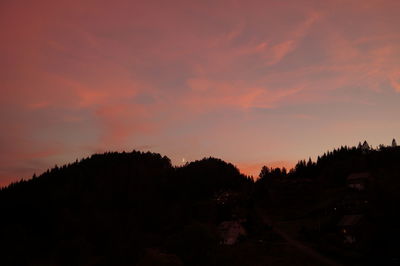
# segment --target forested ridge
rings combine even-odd
[[[288,261],[275,254],[292,252],[275,244],[282,242],[259,215],[261,210],[282,224],[290,224],[289,229],[296,233],[292,236],[310,245],[320,252],[344,264],[370,263],[385,259],[389,264],[396,260],[396,254],[400,250],[396,240],[400,235],[397,227],[400,180],[400,148],[395,145],[373,149],[366,142],[355,147],[342,147],[321,155],[316,161],[302,160],[291,170],[263,167],[258,178],[244,176],[234,165],[212,157],[192,162],[180,167],[172,166],[170,159],[157,153],[132,151],[120,153],[110,152],[92,156],[61,167],[56,166],[40,175],[13,183],[0,190],[0,235],[1,265],[263,265],[269,262],[276,265],[286,265]],[[341,217],[354,213],[366,220],[368,237],[359,240],[353,245],[344,244],[336,228]],[[351,192],[348,187],[348,177],[355,173],[367,173],[373,177],[368,191]],[[242,232],[233,244],[226,240],[226,234],[221,233],[221,226],[227,226],[227,222],[240,224]],[[369,204],[356,210],[343,207],[346,200],[350,206],[361,198]],[[300,255],[292,254],[300,266],[307,263],[307,258]],[[318,219],[318,228],[312,223]],[[331,243],[325,246],[321,241]]]

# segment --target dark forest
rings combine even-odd
[[[263,167],[258,178],[242,175],[234,165],[215,158],[206,158],[178,167],[173,166],[169,158],[156,153],[135,151],[119,153],[113,152],[98,154],[64,166],[56,166],[38,176],[10,184],[0,190],[0,235],[1,265],[366,265],[394,265],[400,263],[399,223],[400,183],[400,147],[394,145],[386,147],[382,145],[374,150],[365,142],[354,147],[341,147],[320,156],[316,161],[301,159],[293,169]]]

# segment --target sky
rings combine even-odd
[[[99,152],[136,150],[157,152],[169,157],[174,165],[211,156],[234,163],[243,173],[257,176],[262,165],[291,168],[299,159],[315,158],[326,151],[342,145],[355,145],[366,139],[371,145],[390,144],[393,138],[400,138],[400,15],[400,0],[217,0],[185,1],[123,0],[105,1],[1,0],[0,8],[0,185],[41,173],[56,164],[61,165]]]

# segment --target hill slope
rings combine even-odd
[[[0,221],[0,248],[3,252],[2,265],[13,264],[24,265],[47,264],[68,265],[134,265],[152,249],[158,250],[162,253],[178,254],[179,258],[171,257],[171,261],[182,261],[193,264],[207,262],[209,249],[217,244],[216,226],[218,221],[213,212],[216,208],[216,203],[213,198],[218,191],[228,189],[239,191],[249,180],[245,177],[232,165],[217,159],[210,158],[197,161],[180,168],[172,167],[169,159],[158,154],[135,152],[129,153],[108,153],[94,156],[61,168],[56,167],[38,177],[11,185],[0,192],[0,210],[2,214]]]
[[[302,160],[289,173],[284,169],[263,167],[257,182],[239,173],[236,167],[219,159],[207,158],[174,168],[169,159],[158,154],[147,152],[113,153],[97,154],[78,162],[55,168],[29,180],[18,182],[0,190],[0,235],[1,265],[263,265],[267,264],[280,265],[295,264],[302,265],[315,265],[325,260],[347,264],[394,264],[400,251],[400,246],[397,241],[400,237],[398,207],[400,203],[400,147],[382,147],[378,150],[352,147],[343,147],[320,156],[316,162]],[[368,176],[368,189],[360,191],[348,186],[350,176]],[[361,217],[363,222],[345,228],[340,226],[355,217]]]

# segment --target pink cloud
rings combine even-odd
[[[295,48],[295,44],[293,40],[289,40],[284,42],[283,42],[276,45],[272,47],[272,54],[271,59],[269,62],[270,65],[273,65],[281,61],[288,53],[292,52]]]
[[[271,50],[272,55],[268,57],[270,57],[269,65],[273,65],[278,63],[287,55],[292,52],[296,49],[298,45],[307,34],[311,27],[321,18],[322,14],[320,13],[312,12],[303,23],[289,34],[289,39],[273,46]]]
[[[305,88],[297,87],[277,90],[273,91],[267,88],[254,88],[244,87],[246,84],[232,83],[227,81],[223,82],[201,79],[190,79],[187,81],[191,90],[182,97],[183,104],[192,108],[200,108],[204,110],[208,110],[208,108],[219,108],[230,107],[242,109],[255,108],[274,108],[279,106],[290,98],[302,92]]]
[[[144,109],[136,106],[126,105],[112,105],[108,106],[104,106],[97,109],[95,113],[100,123],[102,135],[101,136],[99,146],[122,146],[130,138],[134,138],[135,135],[149,133],[155,130],[155,125],[149,121],[149,113]]]
[[[396,90],[394,91],[400,92],[400,71],[398,72],[394,72],[394,73],[390,75],[389,79],[390,79],[391,86]]]

